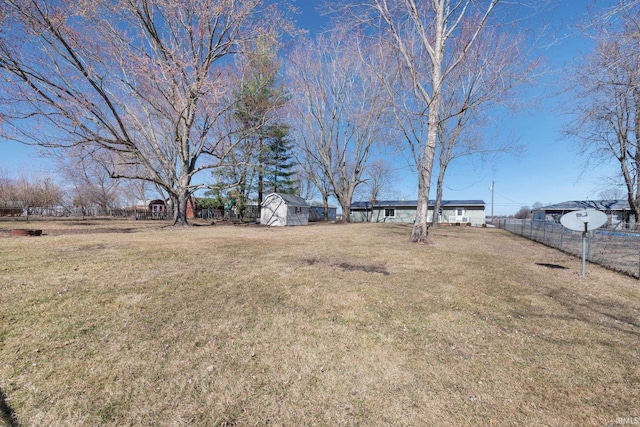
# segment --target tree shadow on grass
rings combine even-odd
[[[386,276],[390,275],[389,271],[386,269],[385,265],[380,264],[370,265],[361,265],[351,264],[346,262],[342,262],[337,264],[330,264],[332,265],[346,271],[362,271],[368,273],[378,273]],[[317,257],[313,257],[304,260],[305,263],[310,266],[324,264],[329,264],[324,260]]]
[[[542,294],[555,302],[560,310],[557,309],[553,312],[539,312],[535,310],[519,309],[512,310],[512,314],[525,319],[546,318],[552,318],[558,321],[578,321],[590,325],[595,330],[608,329],[629,336],[634,340],[640,338],[640,321],[634,313],[637,308],[617,301],[602,299],[590,298],[583,296],[578,296],[564,289],[545,289]],[[565,342],[580,341],[585,337],[572,337]],[[613,346],[613,341],[608,344]]]
[[[544,263],[536,262],[535,264],[539,266],[545,267],[551,269],[569,269],[566,267],[561,265],[548,263]]]
[[[0,425],[4,426],[13,427],[19,427],[19,423],[17,422],[16,415],[13,410],[6,401],[7,398],[3,391],[0,388]]]

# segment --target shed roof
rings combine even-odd
[[[147,208],[149,205],[154,204],[163,204],[167,205],[168,203],[165,201],[161,199],[149,199],[143,200],[139,199],[138,201],[137,199],[135,206],[132,207],[135,208]]]
[[[264,198],[263,204],[266,203],[269,198],[274,195],[282,199],[288,206],[299,207],[310,207],[306,200],[300,197],[288,194],[278,193],[271,193]]]
[[[387,201],[377,201],[373,203],[366,201],[360,201],[352,203],[351,208],[354,209],[362,209],[376,207],[374,208],[395,207],[402,207],[417,208],[417,200],[405,200],[403,201],[393,200]],[[442,207],[484,207],[486,203],[482,200],[444,200],[440,203]],[[435,200],[429,200],[429,206],[435,206]]]
[[[631,210],[628,201],[620,200],[586,200],[584,201],[568,201],[532,209],[532,211],[570,211],[584,209],[594,209],[604,211],[620,211]]]

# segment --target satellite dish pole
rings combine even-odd
[[[588,209],[584,210],[573,211],[566,214],[561,217],[560,222],[564,227],[574,231],[582,231],[582,277],[586,276],[586,246],[587,232],[598,228],[605,224],[608,219],[606,214],[600,211],[592,209]]]

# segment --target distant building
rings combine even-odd
[[[125,209],[128,211],[134,211],[136,218],[143,219],[165,219],[170,217],[172,204],[161,199],[155,199],[153,200],[138,200],[135,206]],[[186,215],[189,220],[200,216],[200,212],[202,209],[197,199],[190,197],[187,200]]]
[[[310,207],[309,216],[309,222],[322,221],[324,218],[324,206],[323,202],[312,200],[305,200]],[[330,221],[335,221],[337,218],[337,208],[335,205],[329,204],[327,213],[328,215],[327,219]]]
[[[634,224],[637,221],[629,205],[628,201],[620,200],[588,200],[586,201],[568,201],[560,203],[532,209],[532,221],[560,222],[560,218],[566,213],[578,210],[587,209],[593,209],[601,211],[608,215],[609,219],[607,227],[617,227],[624,223]]]
[[[355,222],[391,222],[414,223],[416,218],[417,200],[401,201],[391,201],[355,202],[351,205],[350,221]],[[485,203],[481,200],[443,200],[441,204],[441,210],[438,214],[438,222],[443,225],[448,224],[469,224],[473,226],[481,226],[486,223],[485,208]],[[433,222],[433,206],[436,200],[429,200],[428,222]]]
[[[168,210],[167,207],[167,203],[163,200],[158,199],[150,201],[148,206],[149,212],[153,217],[162,217],[166,216]]]
[[[159,199],[155,199],[150,201],[146,200],[138,200],[135,206],[129,208],[125,208],[126,211],[133,213],[136,219],[165,219],[168,215],[169,210],[168,205],[164,200]]]

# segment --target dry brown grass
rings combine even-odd
[[[434,246],[408,244],[409,227],[401,225],[320,225],[285,229],[228,226],[167,228],[161,223],[112,222],[90,226],[40,223],[46,237],[0,237],[0,388],[21,425],[388,425],[613,425],[623,417],[640,417],[640,354],[640,295],[637,281],[589,264],[587,278],[580,277],[580,260],[498,230],[451,227],[432,231]],[[86,232],[65,232],[84,227]]]

